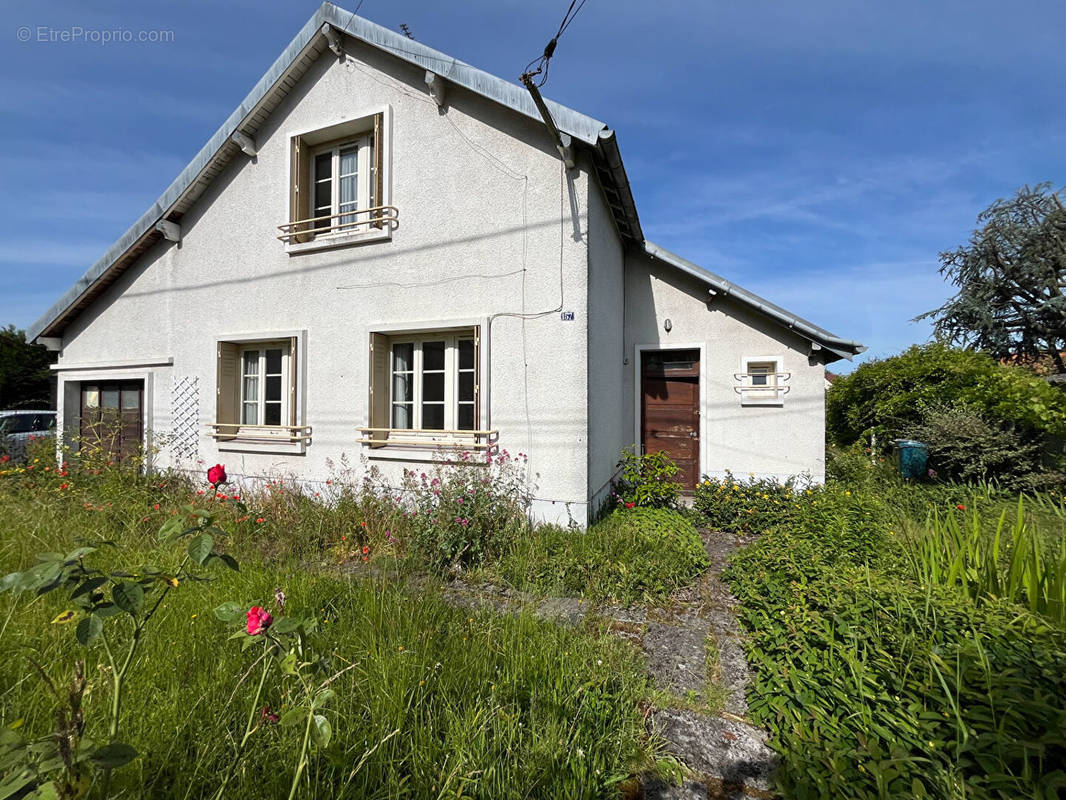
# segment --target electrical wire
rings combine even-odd
[[[550,60],[554,54],[560,38],[583,7],[587,0],[572,0],[556,33],[545,47],[542,55],[532,60],[526,67],[521,77],[523,81],[537,75],[542,76],[537,87],[543,87],[548,79]]]

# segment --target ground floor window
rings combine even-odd
[[[453,329],[401,334],[371,334],[371,409],[369,430],[375,439],[396,438],[396,432],[408,432],[412,435],[428,434],[435,442],[443,435],[459,437],[478,431],[480,421],[480,328]]]
[[[784,396],[789,390],[788,382],[791,375],[783,370],[783,358],[779,356],[756,356],[742,358],[741,371],[734,376],[736,381],[735,390],[740,396],[742,405],[782,405]]]
[[[474,338],[472,334],[466,335],[419,338],[408,340],[396,340],[391,343],[391,427],[398,429],[452,430],[466,431],[475,429],[474,418],[475,387]]]
[[[264,439],[270,442],[284,441],[292,442],[309,440],[309,429],[298,422],[299,372],[297,368],[298,340],[295,336],[254,340],[218,341],[217,348],[216,418],[212,425],[215,438],[220,440],[241,439]]]
[[[288,363],[291,357],[288,343],[279,343],[272,346],[248,345],[241,350],[241,423],[245,425],[282,425],[282,421],[288,418],[287,409],[290,392]]]

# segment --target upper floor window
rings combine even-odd
[[[360,225],[360,216],[356,213],[376,206],[375,182],[371,179],[374,171],[373,141],[371,135],[363,135],[349,142],[318,148],[314,151],[311,168],[312,203],[311,214],[314,231],[327,231],[344,232]]]
[[[383,112],[372,116],[347,121],[290,137],[290,170],[289,221],[279,226],[279,239],[298,250],[326,247],[373,238],[387,238],[398,223],[398,210],[388,203],[386,117]]]

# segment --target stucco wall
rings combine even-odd
[[[574,173],[570,188],[543,126],[451,86],[443,114],[427,93],[421,71],[349,39],[347,64],[324,55],[257,135],[258,157],[237,157],[182,221],[182,243],[156,245],[65,332],[60,366],[173,357],[173,366],[126,370],[125,374],[151,374],[153,388],[149,422],[163,438],[170,431],[174,385],[188,377],[198,380],[200,426],[215,420],[215,338],[230,335],[306,330],[302,421],[313,427],[313,441],[302,455],[220,452],[210,437],[199,438],[199,458],[245,475],[293,474],[309,480],[325,480],[343,455],[357,467],[366,453],[356,442],[356,426],[368,423],[368,333],[383,325],[421,327],[431,322],[480,321],[490,374],[483,376],[482,426],[499,429],[501,447],[529,454],[538,489],[539,515],[566,521],[569,502],[580,519],[588,489],[586,410],[588,406],[587,326],[581,320],[587,294],[587,211],[571,201],[590,194],[587,172]],[[288,256],[275,227],[287,221],[289,135],[373,113],[387,106],[391,109],[390,202],[399,208],[400,226],[390,241]],[[387,474],[398,475],[402,463],[375,458]],[[561,309],[577,310],[577,322],[561,321]],[[59,373],[65,382],[82,379],[77,371]]]
[[[589,376],[588,411],[589,439],[588,458],[590,509],[593,514],[609,495],[610,485],[621,450],[629,442],[622,424],[627,406],[624,378],[626,353],[623,332],[623,287],[625,276],[625,260],[624,251],[610,214],[598,185],[593,180],[590,184],[588,203],[589,235],[589,281],[588,302]]]
[[[624,373],[624,393],[628,399],[624,423],[628,442],[638,441],[639,397],[637,347],[701,347],[701,473],[719,476],[728,470],[743,478],[751,474],[783,480],[791,476],[807,474],[815,481],[824,481],[824,365],[809,360],[809,343],[766,318],[722,296],[712,298],[702,283],[642,254],[626,252],[625,340],[629,363]],[[783,356],[782,370],[791,374],[786,384],[791,387],[781,406],[744,406],[734,389],[743,356]],[[671,320],[671,331],[664,331],[665,319]]]

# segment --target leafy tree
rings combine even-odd
[[[1055,372],[1066,373],[1063,355],[1066,333],[1066,208],[1048,182],[1022,187],[1013,198],[998,200],[978,216],[979,228],[972,233],[969,244],[940,254],[940,271],[960,290],[940,308],[919,315],[918,320],[932,318],[936,335],[948,342],[987,351],[998,359],[1030,364],[1049,360]]]
[[[24,332],[11,325],[4,329],[0,329],[0,409],[35,406],[50,407],[51,377],[49,366],[54,360],[54,355],[42,346],[28,343]]]

